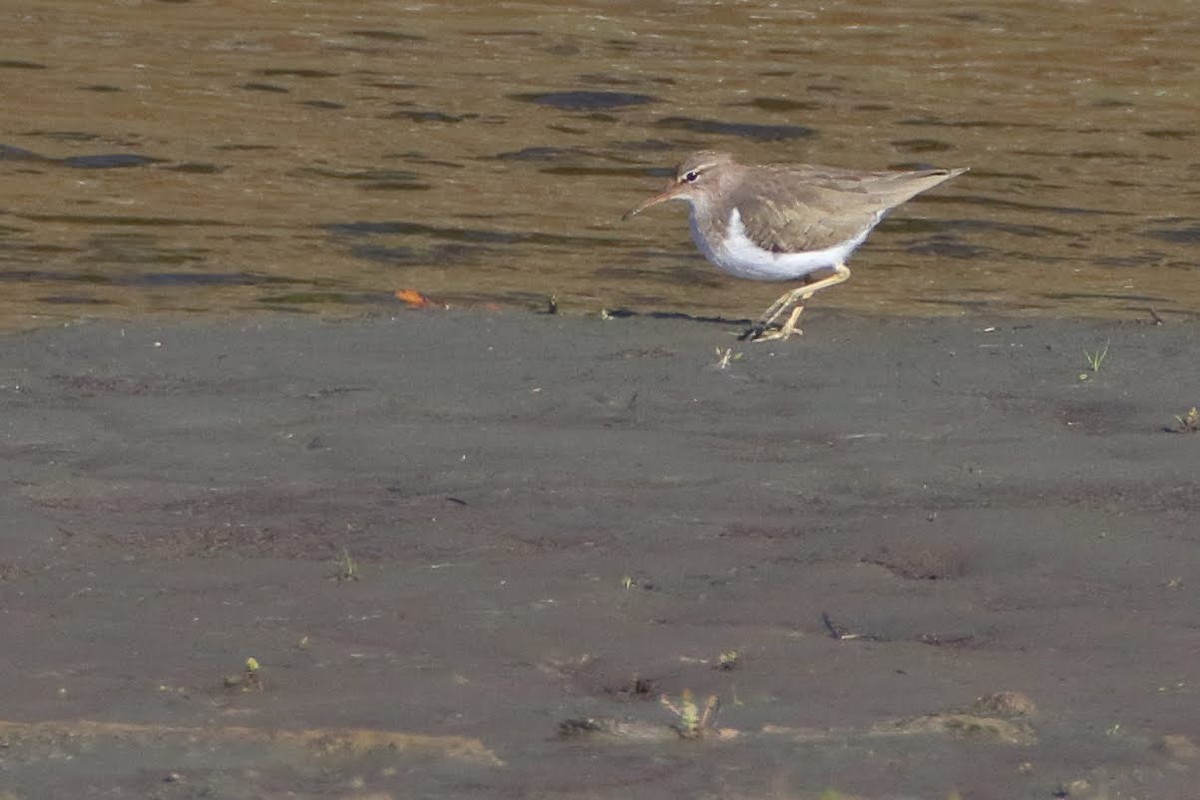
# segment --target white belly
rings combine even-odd
[[[725,239],[711,246],[701,234],[696,223],[695,210],[690,215],[692,238],[705,257],[723,271],[740,278],[764,281],[780,281],[798,279],[818,270],[831,268],[844,262],[853,250],[865,240],[874,224],[868,227],[855,237],[826,249],[795,253],[782,253],[765,250],[754,243],[746,235],[739,211],[735,208],[731,213]]]

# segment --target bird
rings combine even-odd
[[[969,168],[898,171],[863,171],[807,164],[743,165],[727,152],[704,150],[690,154],[676,169],[666,188],[623,214],[624,221],[652,207],[674,199],[689,203],[691,237],[704,256],[721,270],[737,278],[762,281],[806,281],[803,285],[782,294],[739,339],[759,341],[785,340],[800,331],[796,326],[805,304],[815,293],[847,281],[851,274],[845,262],[890,211],[920,193],[966,172]],[[781,326],[771,327],[790,308],[792,312]],[[832,273],[816,279],[814,274],[828,271]]]

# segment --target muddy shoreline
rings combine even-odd
[[[1193,785],[1198,731],[1197,474],[1200,436],[1170,431],[1200,397],[1196,324],[966,317],[925,320],[869,318],[814,309],[799,342],[738,344],[735,325],[683,321],[419,311],[344,323],[295,318],[90,323],[3,336],[4,481],[0,551],[1,788],[6,797],[561,797],[813,798],[830,789],[854,797],[1187,797]],[[694,741],[671,734],[683,691],[719,704]],[[997,692],[1021,693],[1030,707],[981,710],[975,702]],[[253,686],[236,681],[251,656],[260,664]],[[1108,349],[1095,372],[1085,358]]]

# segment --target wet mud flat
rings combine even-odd
[[[741,345],[732,323],[418,311],[352,322],[252,318],[75,325],[0,338],[4,481],[0,497],[0,797],[502,797],[961,798],[1193,796],[1200,742],[1197,523],[1200,434],[1187,433],[1187,411],[1200,402],[1194,319],[1083,321],[973,317],[927,320],[854,317],[815,309],[799,341]]]

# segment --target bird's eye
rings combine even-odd
[[[695,182],[698,178],[700,174],[696,171],[688,171],[683,177],[683,181],[690,183]]]

